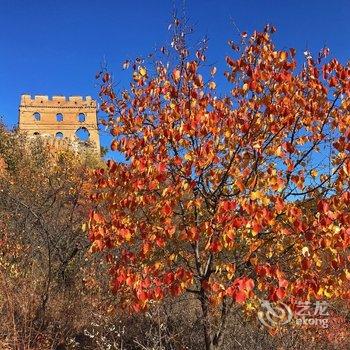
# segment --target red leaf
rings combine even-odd
[[[105,83],[109,81],[110,79],[110,74],[109,73],[105,73],[103,76],[102,81]]]
[[[243,291],[238,291],[236,292],[234,297],[236,302],[239,303],[244,303],[246,300],[246,293]]]
[[[159,300],[162,299],[163,299],[164,295],[163,291],[159,286],[155,288],[154,291],[154,295],[155,299]]]
[[[173,283],[174,279],[174,274],[170,272],[168,273],[167,273],[163,279],[164,283],[169,285],[169,284]]]
[[[245,278],[243,282],[243,288],[248,291],[249,291],[253,290],[254,286],[254,282],[253,280],[249,278]]]
[[[213,241],[210,245],[210,251],[215,252],[220,252],[222,249],[222,244],[218,241],[217,240]]]
[[[141,290],[142,291],[138,291],[137,294],[137,298],[142,302],[146,301],[148,298],[147,293]]]
[[[158,172],[160,173],[164,173],[166,170],[166,164],[164,163],[160,163],[158,166]]]
[[[295,149],[292,143],[288,142],[286,142],[282,144],[282,146],[288,153],[292,153],[296,150]]]
[[[256,272],[259,276],[263,277],[268,276],[270,276],[270,270],[268,266],[267,266],[260,265],[256,267]]]
[[[311,260],[308,258],[304,257],[301,262],[302,269],[304,270],[308,270],[311,266]]]
[[[317,206],[318,211],[321,213],[327,213],[329,210],[329,205],[326,201],[322,200],[320,201],[319,202]]]
[[[338,82],[336,77],[332,77],[329,81],[329,86],[332,87],[336,86]]]
[[[276,297],[277,295],[278,299],[283,299],[285,297],[286,293],[285,289],[283,288],[277,288],[276,293]]]
[[[172,209],[169,203],[167,203],[163,206],[162,211],[163,215],[168,216],[170,216],[172,213]]]
[[[282,198],[281,197],[277,197],[276,200],[275,208],[277,212],[278,213],[282,213],[285,207],[285,204]]]
[[[225,212],[230,211],[235,209],[236,205],[237,204],[233,201],[225,201],[223,202],[222,203],[222,208]]]

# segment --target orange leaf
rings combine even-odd
[[[350,177],[350,161],[348,161],[350,160],[346,161],[343,167],[343,169],[346,175]]]
[[[247,297],[245,292],[243,291],[237,291],[234,296],[235,301],[238,303],[244,303],[246,301]]]
[[[335,87],[337,85],[338,81],[336,77],[332,77],[329,81],[329,86],[331,87]]]
[[[118,143],[117,140],[113,140],[111,144],[111,149],[112,151],[116,151],[118,147]]]
[[[172,209],[168,201],[163,207],[162,210],[163,215],[166,216],[170,216],[172,213]]]
[[[176,83],[180,80],[181,74],[180,70],[176,69],[173,71],[173,79]]]
[[[145,291],[141,290],[137,292],[137,297],[141,302],[145,302],[148,299],[147,294]]]
[[[276,293],[276,297],[277,295],[278,299],[283,299],[285,297],[286,293],[285,289],[283,288],[277,288]]]

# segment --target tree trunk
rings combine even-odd
[[[202,312],[203,328],[205,347],[206,350],[214,350],[212,342],[211,325],[209,317],[209,312],[208,308],[209,308],[207,299],[204,291],[202,289],[200,299]]]
[[[221,313],[219,323],[218,330],[215,332],[213,332],[210,315],[209,304],[208,299],[206,295],[204,290],[201,290],[200,297],[201,306],[202,312],[203,326],[203,330],[205,345],[205,350],[218,350],[221,348],[223,340],[223,336],[226,328],[227,320],[228,313],[230,308],[227,304],[227,300],[224,298],[223,300]]]

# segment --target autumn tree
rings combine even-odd
[[[298,66],[295,49],[279,50],[272,41],[274,27],[268,26],[261,32],[255,32],[249,37],[244,32],[237,43],[228,41],[232,52],[226,59],[225,81],[219,85],[217,68],[206,62],[206,44],[193,54],[186,42],[186,28],[176,19],[173,24],[174,34],[170,51],[162,47],[163,57],[151,62],[140,59],[123,65],[132,69],[131,87],[121,91],[115,90],[115,81],[109,71],[100,72],[102,109],[107,115],[104,122],[113,136],[111,149],[124,157],[125,161],[108,160],[107,168],[96,171],[94,192],[91,197],[97,207],[90,213],[89,234],[93,251],[106,252],[106,258],[110,266],[112,290],[120,296],[122,305],[134,311],[140,311],[169,296],[194,295],[200,306],[204,343],[207,350],[221,348],[228,319],[234,305],[240,304],[248,311],[257,310],[261,300],[280,301],[293,305],[297,300],[338,299],[349,297],[350,189],[350,66],[341,64],[337,59],[328,59],[328,49],[323,49],[316,58],[307,52],[304,61]]]

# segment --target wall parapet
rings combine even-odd
[[[87,105],[92,107],[96,107],[96,101],[90,96],[73,96],[53,95],[51,98],[47,95],[35,95],[33,96],[29,94],[22,94],[20,104],[22,106],[45,106],[49,107],[56,106],[68,105],[72,107],[79,106]]]

